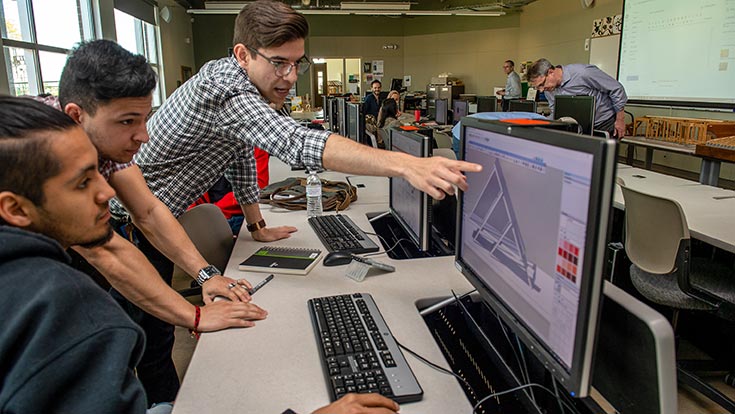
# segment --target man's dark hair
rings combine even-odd
[[[381,81],[376,79],[377,80],[373,80],[370,85],[371,85],[371,88],[373,84],[377,83],[382,86],[382,82]]]
[[[0,191],[8,191],[27,198],[36,205],[43,205],[45,201],[42,186],[48,179],[57,175],[61,169],[61,164],[54,156],[50,148],[49,132],[59,132],[68,130],[79,126],[69,116],[55,108],[29,98],[23,98],[0,95],[0,166]]]
[[[513,69],[515,65],[514,62],[515,61],[510,60],[506,60],[505,63],[508,63]]]
[[[254,49],[277,47],[294,40],[305,39],[308,35],[309,27],[305,17],[284,3],[272,0],[259,0],[244,6],[236,18],[233,39],[233,45],[241,44]]]
[[[70,54],[62,73],[59,88],[59,99],[63,109],[68,103],[75,103],[83,109],[93,115],[100,104],[105,104],[114,99],[144,97],[148,96],[156,87],[156,74],[143,56],[133,54],[111,40],[95,40],[80,43]]]

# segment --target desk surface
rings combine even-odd
[[[617,171],[617,176],[623,179],[626,185],[631,188],[652,194],[676,200],[681,206],[686,216],[691,236],[717,247],[735,253],[735,191],[704,185],[696,182],[628,166],[620,166]],[[620,188],[616,185],[614,203],[615,208],[625,208]],[[732,198],[716,199],[712,197],[734,197]]]
[[[695,145],[690,145],[653,139],[637,136],[626,136],[621,141],[622,143],[638,145],[659,149],[674,152],[678,152],[688,154],[694,154],[695,150]]]
[[[395,273],[371,273],[361,284],[344,276],[345,267],[326,267],[319,263],[307,276],[279,275],[254,296],[254,302],[270,312],[268,318],[250,329],[237,329],[203,334],[196,348],[174,408],[174,414],[229,413],[241,412],[262,413],[279,413],[288,407],[305,414],[328,403],[328,394],[306,302],[313,297],[365,291],[373,295],[389,327],[400,342],[432,361],[446,367],[446,362],[416,308],[416,301],[428,298],[441,298],[471,290],[471,286],[453,266],[453,257],[406,260],[393,260],[385,256],[377,256],[379,260],[396,266]],[[617,174],[631,187],[677,199],[687,215],[692,236],[735,253],[735,199],[713,200],[713,196],[735,196],[735,192],[721,189],[620,164]],[[423,401],[402,405],[401,414],[470,412],[471,407],[454,378],[435,371],[408,354],[404,353],[424,392]],[[358,194],[360,198],[345,211],[361,227],[367,231],[371,228],[364,214],[387,209],[387,178],[359,177],[371,189]],[[294,226],[299,229],[291,238],[275,243],[288,246],[322,246],[307,223],[305,211],[294,212],[263,206],[262,211],[267,222]],[[245,234],[237,240],[225,274],[235,278],[245,277],[253,283],[260,282],[267,274],[239,272],[236,265],[262,245]],[[276,162],[272,163],[271,175],[273,180],[303,174]],[[624,208],[620,188],[616,186],[614,203],[617,208]],[[324,173],[324,178],[344,179],[336,173]]]
[[[371,273],[361,284],[343,276],[346,266],[326,267],[320,263],[306,276],[278,275],[254,296],[254,302],[270,312],[268,318],[249,329],[235,329],[202,335],[194,354],[175,404],[174,413],[279,413],[288,408],[304,414],[330,402],[307,306],[307,299],[314,297],[357,292],[371,293],[389,327],[400,342],[432,361],[448,367],[415,305],[417,299],[449,297],[452,289],[458,293],[468,292],[472,288],[453,266],[453,257],[406,260],[393,260],[385,256],[377,256],[378,260],[395,265],[395,273]],[[470,412],[471,408],[456,380],[427,366],[408,354],[404,353],[425,393],[422,402],[402,405],[401,414]],[[268,222],[295,226],[300,230],[290,238],[276,244],[290,246],[311,246],[322,245],[307,223],[305,213],[266,208],[262,211]],[[262,245],[246,235],[238,239],[225,274],[234,278],[246,277],[253,283],[260,282],[267,274],[239,272],[236,265]],[[370,229],[365,213],[379,211],[385,207],[378,204],[353,204],[346,212],[362,229]]]

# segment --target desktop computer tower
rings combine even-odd
[[[459,99],[460,95],[464,93],[465,89],[464,85],[443,85],[429,84],[427,87],[427,113],[431,114],[435,114],[435,99],[447,99],[448,108],[451,108],[453,99]]]

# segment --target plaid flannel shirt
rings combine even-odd
[[[301,126],[290,117],[281,116],[273,110],[251,82],[245,70],[241,68],[233,56],[209,62],[192,78],[174,92],[147,123],[150,141],[142,146],[135,158],[153,194],[169,207],[174,216],[179,217],[190,204],[205,192],[223,175],[232,185],[236,200],[242,204],[252,204],[258,202],[257,172],[253,153],[255,145],[291,165],[300,164],[321,169],[325,143],[331,132],[311,129]],[[113,200],[113,210],[118,213],[123,206]]]

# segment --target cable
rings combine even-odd
[[[402,242],[406,241],[410,242],[412,241],[406,238],[402,238],[395,242],[395,243],[390,249],[380,252],[376,252],[363,255],[362,257],[367,257],[379,255],[384,254],[386,254],[392,251]],[[387,244],[383,238],[381,236],[377,235],[381,240],[384,244]]]
[[[537,387],[547,392],[554,397],[565,406],[570,409],[573,413],[575,410],[567,403],[554,394],[553,392],[546,387],[540,384],[534,383],[530,383],[506,390],[491,394],[483,398],[473,407],[472,414],[474,414],[480,405],[489,399],[495,397],[515,392],[516,391],[531,387]]]
[[[472,388],[468,381],[458,375],[452,371],[442,367],[432,362],[425,358],[408,348],[403,345],[396,339],[397,345],[427,365],[442,373],[449,375],[452,375],[463,382],[468,388],[472,389]]]

